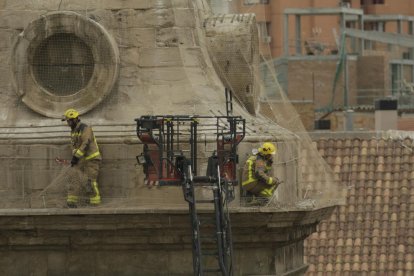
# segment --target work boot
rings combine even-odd
[[[97,206],[101,203],[101,199],[99,191],[97,182],[96,181],[92,181],[91,184],[93,192],[93,197],[92,195],[89,199],[89,204],[92,206]]]
[[[68,195],[67,198],[67,207],[70,208],[77,208],[78,196],[74,195]]]

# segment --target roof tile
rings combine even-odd
[[[407,139],[398,141],[381,139],[331,139],[325,140],[321,139],[316,143],[321,153],[328,154],[325,158],[337,174],[337,178],[342,180],[344,185],[348,187],[347,205],[337,208],[332,217],[318,227],[319,234],[310,236],[305,246],[306,259],[310,265],[306,275],[360,275],[402,275],[414,275],[413,267],[414,241],[414,165],[413,140]]]

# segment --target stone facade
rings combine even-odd
[[[134,119],[142,115],[155,114],[221,115],[226,113],[224,86],[235,86],[237,78],[229,78],[218,70],[213,58],[219,49],[208,45],[205,22],[212,18],[207,3],[201,0],[91,1],[19,1],[0,2],[0,57],[1,63],[0,99],[0,172],[4,178],[0,185],[0,192],[5,200],[1,203],[0,218],[0,246],[3,250],[0,257],[0,275],[191,275],[191,248],[188,212],[180,187],[155,187],[151,190],[145,185],[142,169],[137,167],[135,158],[143,149],[136,136]],[[303,239],[315,230],[315,225],[332,210],[333,204],[308,210],[293,210],[287,213],[282,209],[242,208],[238,199],[230,208],[234,222],[235,274],[276,274],[299,275],[307,268],[303,261]],[[242,51],[228,52],[228,60],[232,61],[251,53],[247,59],[241,60],[231,70],[239,70],[249,93],[235,101],[233,113],[245,117],[249,125],[245,141],[240,147],[239,155],[241,164],[250,151],[265,139],[280,143],[287,139],[292,150],[279,155],[281,163],[289,161],[289,166],[282,165],[276,169],[286,183],[278,190],[281,203],[294,204],[305,189],[299,188],[298,161],[291,156],[298,153],[296,137],[281,127],[255,115],[258,94],[252,69],[258,60],[254,19],[242,20],[235,16],[233,21],[225,21],[222,26],[227,24],[234,40],[232,45],[243,45]],[[68,107],[79,108],[83,122],[93,126],[103,157],[101,172],[98,180],[104,203],[98,208],[81,208],[74,210],[60,208],[66,194],[48,187],[53,178],[61,169],[54,161],[55,157],[70,159],[69,128],[56,118]],[[89,82],[76,91],[69,91],[67,95],[54,95],[57,100],[53,104],[52,89],[37,79],[43,66],[51,70],[62,71],[94,65]],[[67,54],[61,48],[68,32],[81,39],[83,43],[72,42],[76,53],[57,63],[53,55],[39,63],[36,54],[54,53]],[[207,157],[211,155],[216,142],[204,137],[203,151],[200,145],[200,169],[205,170]],[[88,34],[85,25],[103,29],[102,35],[105,39],[95,33]],[[31,105],[25,98],[30,96],[33,87],[38,90]],[[210,24],[208,38],[214,41],[214,25]],[[44,53],[40,45],[53,47],[54,51]],[[80,53],[88,57],[79,61],[75,56]],[[87,96],[80,102],[75,101],[83,92]],[[57,34],[57,38],[49,44],[45,40]],[[237,32],[244,35],[238,42]],[[220,36],[227,33],[220,29]],[[205,191],[199,191],[202,197]]]
[[[7,275],[193,275],[191,261],[191,232],[188,215],[186,209],[168,208],[150,209],[119,211],[112,209],[102,209],[99,215],[90,210],[77,211],[67,210],[48,210],[33,212],[29,214],[16,210],[2,211],[0,216],[1,226],[0,247],[4,249],[0,255],[1,273]],[[307,267],[303,262],[303,240],[314,231],[319,220],[327,217],[332,211],[331,207],[317,211],[277,212],[265,209],[252,214],[252,210],[244,209],[232,210],[231,214],[234,245],[234,275],[282,275],[302,275]]]

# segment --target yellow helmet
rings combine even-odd
[[[277,150],[277,148],[274,144],[269,142],[265,142],[258,150],[259,150],[259,154],[260,153],[263,155],[275,155]]]
[[[67,110],[66,110],[63,116],[62,121],[68,120],[70,119],[74,119],[78,118],[79,114],[79,112],[74,109],[69,109]]]

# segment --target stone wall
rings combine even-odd
[[[224,85],[214,67],[208,51],[203,23],[209,15],[209,8],[205,1],[172,0],[120,1],[105,0],[41,1],[18,1],[3,1],[0,5],[0,61],[0,99],[0,171],[5,180],[0,183],[0,193],[3,197],[0,215],[0,275],[182,275],[191,274],[189,218],[180,187],[146,187],[141,167],[136,167],[135,157],[142,150],[135,132],[134,119],[146,114],[185,114],[220,115],[225,113]],[[69,128],[55,118],[65,110],[64,99],[58,98],[63,104],[51,109],[54,113],[42,112],[25,103],[24,96],[31,91],[28,84],[35,85],[30,72],[33,64],[26,63],[26,49],[37,50],[25,38],[47,38],[47,33],[55,34],[72,27],[79,35],[85,28],[77,28],[76,24],[66,24],[73,13],[83,21],[103,29],[120,55],[106,55],[113,59],[105,65],[105,58],[94,56],[95,65],[100,65],[103,73],[118,65],[116,80],[104,94],[98,94],[99,86],[85,98],[98,100],[91,109],[81,109],[81,119],[93,127],[103,154],[102,168],[98,179],[103,199],[102,206],[95,208],[81,208],[74,210],[59,208],[66,196],[61,190],[47,190],[53,197],[44,197],[42,193],[61,169],[54,161],[55,157],[70,159]],[[296,273],[303,270],[303,239],[315,229],[315,224],[332,209],[326,208],[288,212],[271,209],[256,208],[243,210],[238,205],[231,211],[237,213],[234,223],[236,275],[255,274]],[[256,123],[249,125],[248,141],[241,146],[240,161],[265,139],[297,145],[293,135],[277,125],[249,114],[235,101],[233,113]],[[292,204],[298,200],[297,166],[291,161],[292,166],[277,168],[287,182],[279,191],[280,200]],[[204,142],[201,167],[203,167],[215,143]],[[292,145],[281,160],[295,160],[296,148]],[[44,112],[50,108],[50,102],[39,96],[35,98]],[[77,93],[66,96],[76,101]],[[38,93],[50,93],[44,86]],[[91,49],[108,49],[89,45]],[[259,57],[251,56],[252,63]],[[30,24],[42,26],[29,28]],[[205,191],[197,191],[203,196]]]
[[[30,78],[22,78],[21,70],[30,70],[22,59],[15,60],[15,56],[24,51],[24,47],[19,47],[19,36],[23,30],[23,35],[30,36],[28,26],[37,20],[52,21],[50,15],[61,18],[63,26],[65,12],[75,13],[91,24],[94,24],[105,30],[119,51],[118,61],[114,61],[119,67],[119,74],[111,90],[104,95],[90,95],[94,97],[102,97],[101,101],[95,108],[84,115],[91,123],[108,122],[133,122],[134,118],[141,114],[168,113],[181,113],[185,110],[197,110],[199,114],[206,114],[213,110],[224,109],[224,88],[212,65],[204,43],[204,32],[199,23],[208,13],[200,3],[180,0],[165,0],[161,1],[113,1],[101,1],[97,3],[90,1],[48,1],[48,3],[20,1],[6,2],[0,7],[2,14],[0,25],[3,44],[0,53],[0,60],[6,61],[1,65],[2,75],[0,94],[2,98],[1,109],[2,125],[29,124],[35,125],[54,124],[53,120],[47,118],[34,112],[22,102],[20,90],[15,91]],[[57,31],[52,24],[46,23],[45,27],[50,34]],[[67,107],[62,104],[53,112],[60,115]],[[195,12],[195,4],[200,5],[200,13]],[[102,60],[95,60],[95,65],[106,61],[103,56]],[[94,46],[92,42],[88,42],[92,50]],[[207,109],[205,102],[210,103]],[[88,112],[80,108],[82,113]]]
[[[0,274],[5,275],[167,275],[192,275],[191,234],[189,219],[186,209],[164,208],[143,210],[135,209],[126,210],[104,209],[98,214],[93,211],[51,210],[45,212],[37,211],[29,213],[16,210],[2,211],[0,218]],[[234,275],[302,275],[307,266],[303,264],[303,239],[316,230],[316,224],[332,212],[331,207],[317,211],[277,212],[267,210],[257,211],[253,217],[251,210],[233,210],[231,215],[234,246]],[[202,211],[206,217],[209,211]]]

